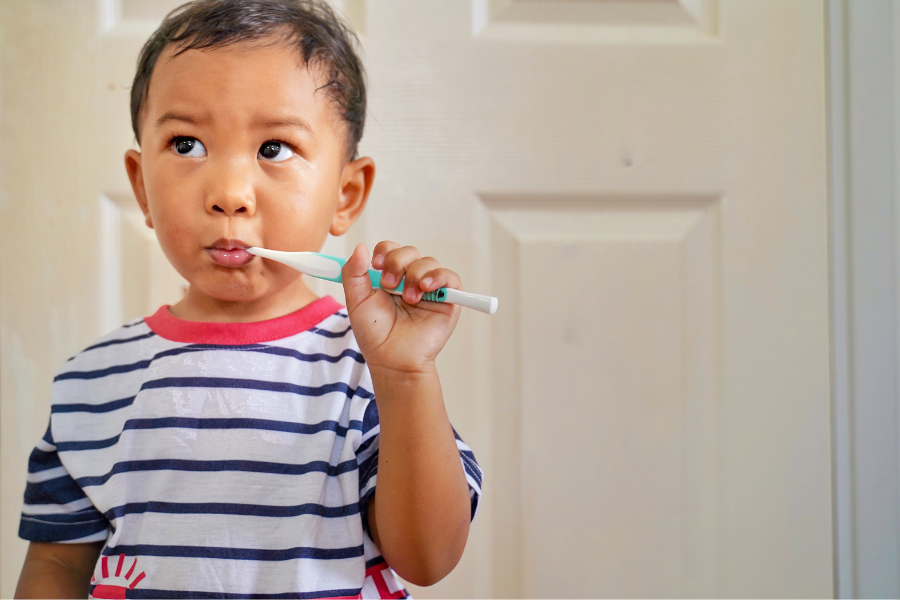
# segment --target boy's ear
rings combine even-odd
[[[152,219],[149,211],[142,170],[142,158],[141,153],[133,149],[129,149],[125,154],[125,167],[134,193],[137,201],[145,217],[145,221],[148,227],[153,228]]]
[[[337,208],[332,223],[330,233],[335,236],[343,235],[358,218],[366,204],[375,177],[375,163],[370,157],[363,157],[345,164],[341,176],[341,186]]]

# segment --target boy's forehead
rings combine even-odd
[[[199,50],[193,49],[180,53],[178,47],[170,47],[161,55],[152,73],[144,114],[145,126],[152,126],[161,116],[171,111],[190,112],[195,119],[214,121],[224,119],[232,122],[263,121],[274,117],[283,118],[289,114],[304,120],[315,133],[324,126],[334,130],[334,115],[326,94],[317,92],[322,84],[323,73],[314,67],[307,68],[297,50],[285,43],[238,43],[220,48]]]

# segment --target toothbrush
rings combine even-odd
[[[246,251],[251,254],[279,262],[295,269],[309,276],[338,283],[342,282],[342,268],[347,260],[315,252],[284,252],[255,247],[249,247]],[[496,311],[498,306],[498,298],[466,292],[445,287],[430,292],[424,292],[422,299],[428,301],[456,304],[493,315]],[[381,284],[381,272],[369,268],[368,273],[373,286],[395,295],[401,295],[404,287],[403,281],[394,289],[385,289]]]

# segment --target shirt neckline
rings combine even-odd
[[[145,317],[144,321],[154,333],[167,340],[186,343],[226,345],[240,345],[260,343],[285,338],[310,329],[343,307],[332,296],[325,296],[290,314],[275,318],[256,322],[206,322],[185,320],[175,316],[169,311],[170,305],[163,305],[151,316]]]

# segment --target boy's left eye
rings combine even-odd
[[[261,146],[258,153],[258,158],[268,161],[275,162],[280,162],[286,160],[294,155],[294,153],[286,144],[275,141],[268,141]]]

